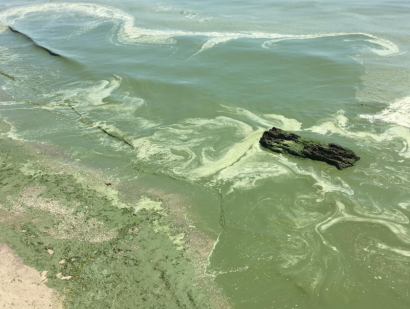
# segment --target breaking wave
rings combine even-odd
[[[366,114],[359,116],[369,120],[373,122],[377,120],[398,125],[404,127],[410,128],[410,96],[398,100],[393,103],[387,108],[379,113],[375,115],[370,115]]]
[[[153,44],[176,44],[176,37],[205,37],[207,40],[196,54],[209,49],[219,44],[238,39],[257,39],[266,40],[261,47],[268,48],[272,43],[284,40],[303,40],[337,36],[357,38],[357,40],[362,40],[378,46],[378,48],[369,48],[375,53],[381,56],[386,56],[398,53],[399,49],[397,45],[390,41],[367,33],[347,33],[343,32],[337,33],[309,34],[297,34],[293,35],[285,34],[262,32],[247,32],[193,31],[171,30],[163,30],[149,29],[136,26],[135,17],[119,9],[111,7],[94,4],[84,3],[46,3],[48,4],[35,5],[11,8],[0,13],[0,22],[3,24],[0,30],[5,31],[7,28],[3,26],[6,25],[12,25],[22,19],[31,17],[35,13],[43,13],[48,12],[59,13],[63,16],[69,16],[75,18],[86,16],[91,16],[94,20],[90,20],[88,25],[75,32],[78,35],[99,25],[95,20],[96,17],[100,23],[108,21],[113,22],[116,28],[119,28],[117,37],[119,42],[126,44],[138,44],[142,43]]]

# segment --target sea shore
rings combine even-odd
[[[213,286],[212,278],[203,274],[203,267],[198,266],[201,257],[194,258],[183,224],[177,222],[162,201],[142,195],[135,203],[123,202],[114,185],[108,182],[109,176],[101,172],[84,170],[57,159],[64,156],[64,150],[43,144],[27,143],[9,138],[8,134],[12,128],[6,121],[0,120],[0,256],[14,256],[9,261],[15,269],[20,269],[20,275],[9,272],[0,279],[0,293],[4,303],[0,306],[24,308],[218,308],[228,308],[227,304]],[[0,273],[7,272],[8,264],[1,264]],[[15,281],[25,287],[18,290]]]

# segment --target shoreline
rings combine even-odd
[[[2,261],[0,265],[0,285],[1,305],[5,308],[17,308],[21,309],[40,308],[62,309],[62,298],[61,294],[46,286],[47,279],[46,272],[41,273],[34,269],[23,264],[22,260],[14,252],[10,247],[5,244],[0,243],[0,257]]]
[[[104,182],[105,175],[80,171],[77,167],[73,168],[48,155],[46,150],[5,137],[11,128],[6,122],[0,121],[0,243],[6,244],[22,259],[24,264],[41,272],[47,271],[47,286],[64,296],[64,308],[229,308],[228,303],[211,278],[204,274],[206,255],[213,244],[197,231],[187,235],[181,219],[171,214],[169,209],[163,206],[161,201],[142,196],[132,205],[122,202],[117,190]],[[200,247],[205,244],[206,251]]]

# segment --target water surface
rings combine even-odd
[[[0,5],[0,70],[15,77],[15,81],[1,75],[2,97],[0,116],[14,127],[9,136],[22,140],[43,142],[69,149],[73,160],[92,167],[110,169],[123,181],[137,181],[140,186],[178,192],[191,198],[192,225],[208,234],[216,243],[209,255],[205,274],[211,276],[229,298],[233,308],[408,308],[410,304],[410,194],[410,155],[409,28],[410,6],[407,1],[232,1],[137,1],[51,2],[18,0]],[[361,158],[355,167],[341,171],[325,164],[269,153],[257,145],[262,132],[273,125],[317,140],[334,142],[353,149]],[[34,39],[39,44],[61,55],[55,58],[26,38],[8,30],[9,25]]]

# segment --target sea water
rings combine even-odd
[[[165,1],[130,0],[81,2],[6,0],[0,2],[0,70],[15,79],[0,75],[1,91],[0,116],[14,128],[7,134],[12,138],[58,146],[69,150],[71,160],[89,167],[110,170],[120,182],[134,182],[145,192],[177,192],[189,206],[192,228],[199,229],[213,239],[214,245],[207,255],[204,275],[211,276],[229,300],[232,308],[381,308],[409,308],[410,304],[410,87],[410,22],[410,3],[406,1],[275,1],[258,0],[198,1],[171,0]],[[273,126],[322,141],[338,143],[355,151],[362,158],[354,167],[341,171],[326,164],[268,152],[260,147],[258,142],[264,130]],[[9,31],[9,25],[61,57],[52,56],[22,35]]]

